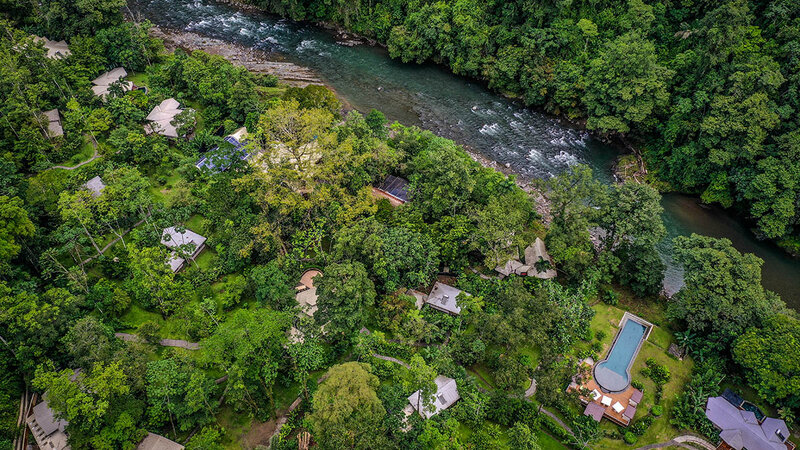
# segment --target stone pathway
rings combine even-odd
[[[408,369],[410,366],[406,363],[398,359],[378,354],[372,354],[373,357],[387,361],[393,362],[402,366]]]
[[[669,441],[661,443],[653,444],[637,448],[636,450],[648,450],[669,447],[680,447],[692,449],[697,447],[686,444],[695,444],[707,450],[715,450],[716,447],[704,439],[693,435],[681,435]]]
[[[89,139],[93,146],[94,152],[92,156],[88,159],[79,163],[74,166],[70,166],[55,165],[49,168],[51,169],[61,169],[70,171],[78,168],[91,162],[100,157],[98,153],[98,147],[97,143],[94,139],[90,137]]]
[[[544,414],[548,416],[555,421],[566,430],[569,434],[574,435],[572,429],[557,416],[553,413],[542,406],[539,407],[539,412]]]
[[[162,346],[169,347],[175,347],[182,348],[190,350],[197,350],[200,348],[199,343],[194,343],[183,340],[167,339],[163,339],[158,343]],[[134,342],[139,341],[139,337],[135,334],[123,333],[115,333],[116,337],[126,341]]]

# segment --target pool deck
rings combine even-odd
[[[648,339],[653,328],[653,324],[637,316],[626,311],[617,326],[617,332],[607,353],[606,358],[596,363],[592,362],[591,373],[594,374],[597,365],[607,360],[609,355],[613,349],[626,322],[632,320],[644,326],[645,331],[627,367],[628,384],[626,388],[617,392],[609,392],[598,383],[592,375],[587,381],[574,378],[567,390],[581,392],[584,388],[590,392],[595,390],[602,395],[595,401],[590,394],[586,396],[581,395],[580,399],[583,404],[595,403],[604,409],[603,416],[615,423],[624,426],[628,426],[633,418],[624,415],[629,405],[638,408],[638,402],[642,399],[642,392],[630,385],[632,367],[644,342]],[[610,397],[612,402],[609,406],[601,405],[602,396]],[[612,408],[618,402],[625,408],[619,413]],[[638,401],[631,399],[638,397]]]
[[[611,397],[611,406],[605,406],[600,403],[601,397],[596,402],[590,395],[585,397],[583,396],[580,397],[581,402],[585,405],[591,402],[595,403],[604,408],[604,412],[603,416],[615,423],[624,426],[628,426],[632,420],[626,417],[622,414],[625,410],[618,414],[612,407],[617,401],[626,408],[631,403],[631,399],[638,390],[630,386],[624,391],[617,393],[603,393],[598,384],[592,379],[580,385],[574,384],[570,386],[569,390],[579,390],[584,387],[590,391],[595,390],[599,391],[603,395]],[[636,402],[633,403],[637,406]]]

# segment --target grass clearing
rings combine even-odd
[[[647,359],[652,358],[669,369],[671,374],[670,381],[664,385],[661,403],[664,409],[664,414],[656,419],[644,435],[640,437],[636,444],[637,447],[655,443],[668,441],[681,433],[680,431],[669,423],[669,417],[677,396],[689,380],[693,364],[689,358],[679,361],[665,352],[673,339],[671,333],[666,329],[656,326],[642,346],[631,370],[632,379],[644,384],[644,396],[633,422],[649,414],[649,410],[655,403],[656,386],[653,381],[641,375],[641,370],[646,367]],[[624,313],[622,309],[602,303],[592,306],[596,313],[592,323],[592,329],[595,335],[601,330],[607,335],[602,339],[603,350],[598,356],[600,360],[604,358],[618,331],[618,324]],[[593,447],[597,449],[616,449],[625,444],[617,439],[603,438]],[[624,429],[605,419],[601,423],[601,430],[617,435],[624,433]],[[644,319],[649,320],[645,315]]]

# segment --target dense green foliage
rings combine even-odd
[[[147,36],[148,25],[123,21],[118,0],[3,2],[0,40],[0,410],[0,447],[15,436],[14,420],[24,388],[46,395],[56,414],[66,420],[72,448],[133,449],[148,430],[186,443],[191,450],[236,446],[254,421],[268,421],[296,402],[272,448],[295,449],[307,430],[319,448],[538,448],[552,437],[579,449],[603,439],[641,443],[655,421],[714,435],[701,410],[707,397],[717,393],[723,370],[747,382],[788,417],[798,408],[797,321],[761,283],[760,260],[737,252],[728,241],[695,236],[675,240],[676,256],[686,271],[686,285],[666,306],[658,296],[665,267],[655,248],[666,236],[656,189],[636,182],[602,185],[584,165],[535,184],[536,196],[519,189],[514,179],[473,161],[458,145],[419,128],[387,123],[384,114],[348,112],[325,87],[291,88],[200,51],[164,53],[160,42]],[[776,19],[760,31],[744,3],[650,6],[634,0],[626,5],[543,5],[507,3],[271,3],[270,8],[294,17],[336,20],[388,42],[390,52],[406,60],[447,62],[459,74],[488,78],[494,87],[523,96],[527,102],[585,120],[590,128],[638,141],[647,156],[665,158],[658,171],[715,201],[752,202],[765,234],[786,235],[794,219],[794,175],[780,148],[793,148],[797,140],[788,121],[796,92],[786,88],[785,55],[791,5],[777,18],[778,1],[754,11]],[[586,356],[596,357],[611,338],[608,314],[623,313],[597,301],[651,310],[660,322],[650,352],[669,341],[669,327],[699,365],[673,405],[661,396],[682,372],[656,354],[636,373],[656,388],[651,416],[644,405],[626,433],[610,433],[580,412],[576,395],[564,390]],[[547,244],[558,278],[497,277],[492,269],[516,258],[538,237]],[[173,97],[193,111],[175,124],[188,135],[172,140],[144,132],[145,116],[162,100]],[[413,391],[423,393],[417,407],[429,408],[439,374],[455,379],[462,399],[430,420],[403,412]],[[113,89],[104,100],[91,94],[90,79],[121,64],[148,90]],[[450,315],[418,302],[419,291],[428,292],[437,280],[466,291],[456,298],[461,314]],[[372,192],[389,174],[409,179],[410,202],[395,207]],[[204,250],[194,259],[195,245],[163,246],[164,229],[172,226],[207,236]],[[67,39],[73,55],[49,60],[31,33]],[[60,109],[65,133],[60,139],[46,137],[42,111]],[[249,158],[244,160],[220,138],[245,125]],[[196,168],[197,159],[211,155],[227,163],[218,170]],[[538,412],[539,405],[557,409],[573,432]],[[321,270],[311,287],[295,285],[307,269]],[[106,184],[98,195],[84,187],[96,175]],[[188,261],[174,273],[167,262],[176,255]],[[746,172],[763,164],[768,176]],[[775,205],[770,192],[789,193]],[[523,399],[535,379],[535,397]],[[677,21],[687,26],[674,36]]]
[[[359,2],[308,0],[248,0],[256,5],[294,19],[333,22],[386,44],[391,56],[406,62],[434,61],[449,66],[454,73],[487,80],[491,88],[522,98],[526,103],[583,122],[596,132],[617,136],[625,145],[632,141],[641,151],[654,174],[678,190],[701,194],[704,201],[738,209],[754,220],[761,234],[777,240],[791,235],[800,215],[797,205],[800,191],[800,140],[798,136],[800,100],[797,42],[800,32],[800,5],[790,0],[663,1],[573,2],[386,0]]]

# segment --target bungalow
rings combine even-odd
[[[121,67],[117,67],[101,75],[92,81],[93,86],[92,89],[95,95],[104,98],[108,95],[110,86],[117,82],[121,82],[121,84],[123,91],[133,90],[135,87],[133,83],[129,81],[122,80],[128,75],[126,70]]]
[[[100,176],[96,176],[84,183],[83,187],[91,192],[92,196],[96,198],[102,194],[102,190],[107,186],[103,182]]]
[[[380,186],[372,188],[373,195],[380,198],[386,198],[394,206],[398,206],[409,201],[408,181],[402,178],[390,175],[389,174]]]
[[[151,111],[146,118],[150,123],[144,127],[147,134],[157,133],[169,138],[177,139],[178,135],[177,128],[172,123],[176,116],[183,112],[178,101],[173,98],[169,98],[164,100]]]
[[[549,279],[555,277],[556,273],[552,259],[547,252],[544,242],[538,236],[532,244],[524,250],[525,260],[524,264],[518,260],[514,259],[507,261],[504,265],[500,265],[495,268],[495,271],[501,274],[502,278],[512,275],[531,276],[543,279]]]
[[[316,287],[314,285],[314,278],[323,274],[319,270],[313,269],[308,269],[302,275],[299,283],[295,288],[296,292],[296,300],[301,310],[300,318],[303,314],[309,317],[313,317],[318,308],[317,303],[318,296]],[[289,331],[289,341],[295,343],[304,341],[304,333],[293,325]]]
[[[705,413],[707,417],[720,432],[721,445],[717,448],[740,450],[744,449],[753,450],[793,450],[795,446],[789,439],[789,431],[785,422],[780,419],[765,417],[760,421],[754,412],[746,410],[730,402],[728,398],[720,396],[708,398]]]
[[[183,450],[185,447],[165,437],[149,432],[142,442],[137,446],[137,450]]]
[[[184,266],[187,261],[174,250],[179,249],[183,249],[183,246],[191,246],[192,252],[190,257],[192,260],[196,259],[205,247],[206,238],[188,229],[179,232],[175,227],[169,227],[163,230],[162,235],[161,244],[173,249],[168,264],[174,273],[179,272]]]
[[[439,282],[437,281],[433,287],[425,302],[433,308],[449,314],[456,315],[460,314],[461,308],[457,303],[457,297],[462,293],[467,296],[472,295],[456,288]]]
[[[48,38],[36,36],[34,34],[33,38],[35,42],[41,42],[46,50],[47,52],[46,57],[52,59],[61,59],[71,55],[68,45],[64,40],[58,41],[53,41],[48,39]]]
[[[46,118],[48,122],[48,137],[52,138],[55,137],[59,137],[64,135],[60,114],[58,109],[52,109],[43,113]]]
[[[533,244],[525,249],[524,253],[525,257],[525,264],[531,267],[527,276],[533,276],[542,279],[549,279],[553,278],[557,275],[553,261],[547,251],[543,240],[537,237]]]
[[[427,406],[422,403],[419,389],[408,397],[410,410],[406,409],[407,415],[415,409],[424,419],[429,419],[451,406],[460,399],[460,395],[458,391],[455,379],[439,375],[434,381],[437,387],[437,392],[431,397],[432,403]]]
[[[68,443],[68,437],[65,431],[68,422],[55,416],[54,412],[49,406],[46,399],[33,407],[32,413],[26,418],[26,422],[29,427],[39,449],[58,450],[70,450]]]
[[[229,154],[219,152],[220,147],[218,146],[208,151],[206,155],[201,158],[195,165],[199,169],[207,169],[213,171],[225,171],[230,167]],[[251,155],[245,148],[248,134],[246,127],[241,127],[231,134],[225,137],[224,141],[233,146],[233,155],[238,155],[241,160],[247,160]]]

